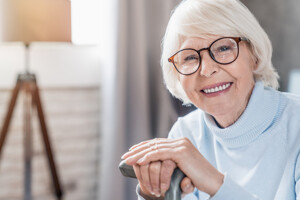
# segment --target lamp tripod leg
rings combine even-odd
[[[20,90],[21,84],[20,82],[17,82],[15,88],[13,89],[13,93],[12,93],[9,105],[2,128],[1,127],[0,140],[0,158],[1,160],[2,150],[3,147],[7,134],[11,119],[15,106],[16,101]]]
[[[45,147],[52,176],[53,182],[54,187],[57,199],[60,200],[63,194],[57,173],[50,142],[48,135],[47,129],[42,107],[37,84],[34,76],[28,78],[28,74],[21,74],[18,78],[16,85],[12,93],[8,108],[1,131],[0,136],[0,158],[1,160],[2,150],[8,131],[12,116],[18,96],[21,90],[25,89],[25,97],[24,101],[25,105],[25,113],[24,117],[25,122],[24,127],[25,135],[24,135],[25,167],[25,177],[24,179],[25,189],[24,200],[31,200],[31,160],[32,156],[31,129],[31,121],[32,111],[35,105],[36,106],[39,120],[41,128],[42,135]]]
[[[24,200],[32,200],[32,192],[31,188],[32,178],[32,164],[31,160],[32,156],[32,128],[31,124],[32,118],[32,83],[28,82],[25,82],[23,88],[24,86],[25,91],[24,100],[24,148],[24,176],[25,174],[24,181]]]
[[[33,101],[34,105],[36,105],[38,116],[40,124],[42,135],[46,151],[49,165],[51,171],[53,182],[54,187],[57,199],[60,200],[63,194],[60,184],[60,182],[57,173],[56,166],[54,160],[51,146],[46,125],[44,114],[40,98],[39,91],[37,84],[35,82],[35,85],[33,95]]]

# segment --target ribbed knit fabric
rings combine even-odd
[[[253,90],[251,97],[245,110],[238,120],[232,125],[228,127],[223,129],[218,127],[214,119],[209,115],[205,113],[205,120],[206,124],[216,138],[219,142],[227,147],[232,148],[243,146],[253,141],[271,125],[276,119],[276,115],[280,115],[285,104],[282,102],[279,109],[279,93],[272,91],[272,92],[263,89],[263,82],[257,82]]]
[[[204,200],[206,199],[215,200],[293,200],[300,199],[300,161],[299,157],[300,151],[300,98],[299,96],[286,93],[282,93],[270,88],[264,86],[262,82],[257,82],[254,88],[247,106],[245,110],[237,121],[227,128],[222,128],[218,127],[213,117],[205,113],[199,109],[179,119],[172,128],[169,134],[169,138],[174,138],[187,137],[207,160],[219,171],[225,175],[222,186],[212,198],[207,194],[196,189],[193,193],[184,197],[183,200]],[[138,198],[143,199],[140,195]]]

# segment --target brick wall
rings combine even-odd
[[[43,105],[47,123],[58,171],[64,191],[64,200],[93,200],[97,199],[98,178],[99,148],[100,135],[99,130],[100,110],[99,87],[87,87],[85,88],[49,88],[41,90],[40,93]],[[18,99],[7,138],[2,151],[2,156],[0,162],[0,200],[19,200],[23,199],[23,178],[24,174],[23,141],[23,104],[21,95]],[[52,181],[44,148],[36,115],[34,115],[33,123],[33,154],[32,163],[33,167],[32,176],[33,181],[32,186],[33,200],[51,200],[56,198],[53,194]],[[7,105],[11,94],[9,90],[2,89],[0,92],[0,125],[2,128],[3,119],[6,113]]]

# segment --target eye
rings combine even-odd
[[[218,47],[217,52],[224,52],[232,49],[231,46],[224,46],[226,45]]]
[[[190,55],[190,56],[185,57],[184,61],[187,62],[187,61],[196,60],[198,59],[198,57],[194,55]]]

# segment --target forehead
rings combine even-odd
[[[207,47],[214,41],[224,36],[208,35],[210,36],[204,37],[187,37],[183,38],[182,42],[180,46],[180,49],[189,48],[203,48]]]

